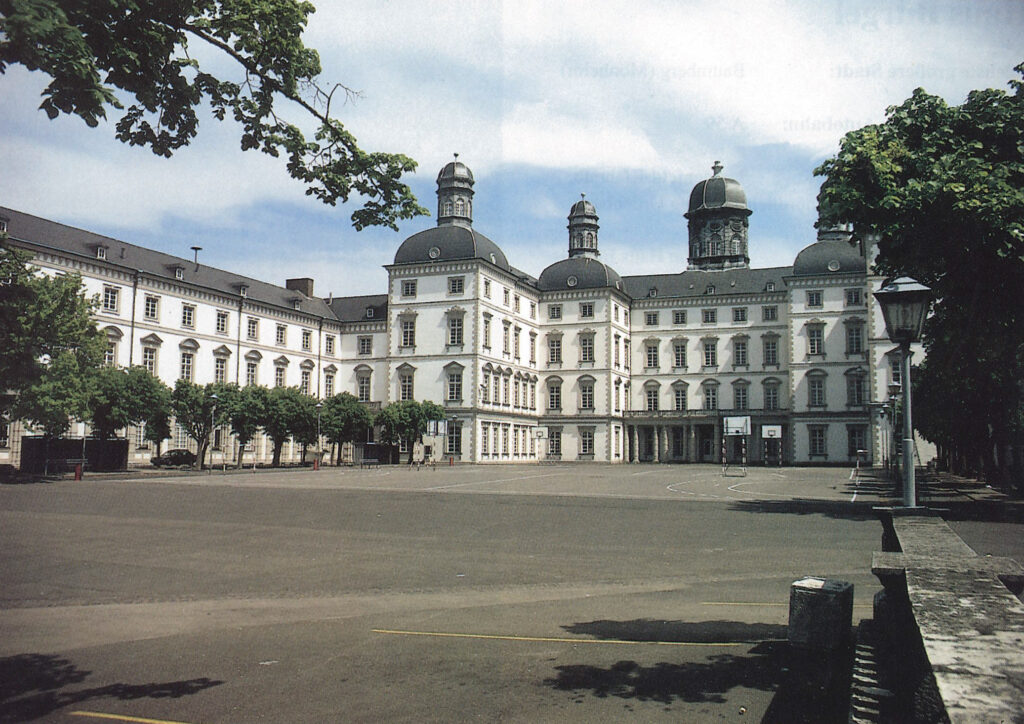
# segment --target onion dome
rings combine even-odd
[[[691,193],[688,211],[683,215],[688,219],[689,249],[688,265],[690,269],[711,271],[735,268],[749,268],[748,243],[748,218],[752,212],[747,206],[745,193],[738,181],[721,175],[722,165],[717,160],[712,168],[713,176],[696,184]]]
[[[745,211],[747,215],[751,213],[747,206],[747,201],[745,193],[740,183],[734,179],[721,176],[723,167],[718,160],[712,165],[713,176],[696,184],[691,192],[688,211],[684,216],[689,219],[693,214],[708,210],[729,209]]]
[[[813,243],[801,250],[794,261],[793,276],[821,276],[837,274],[859,273],[863,275],[866,271],[866,260],[860,253],[857,247],[845,241],[839,240],[824,240]]]

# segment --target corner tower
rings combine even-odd
[[[688,220],[689,242],[688,268],[695,270],[718,270],[749,267],[748,242],[748,218],[752,212],[747,206],[745,192],[737,180],[721,176],[722,165],[715,160],[712,177],[698,183],[691,192],[688,211],[684,215]]]
[[[470,169],[463,163],[458,160],[458,154],[455,154],[455,160],[443,167],[437,176],[437,195],[438,199],[437,216],[437,226],[456,225],[472,228],[472,206],[474,178]]]

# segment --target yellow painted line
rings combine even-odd
[[[643,641],[604,639],[580,639],[574,638],[540,637],[439,632],[428,632],[401,630],[373,629],[373,633],[393,635],[494,640],[525,642],[542,642],[584,644],[643,645],[712,647],[748,646],[761,641],[713,643],[715,642],[685,642]]]
[[[85,717],[134,723],[141,724],[189,724],[185,722],[137,717],[123,715],[86,711],[75,711],[68,713],[73,716]]]
[[[784,606],[789,607],[789,602],[725,602],[703,601],[700,605],[711,606],[737,606],[760,607],[768,607],[775,606],[780,607]],[[854,603],[853,608],[871,608],[873,604],[858,604]]]

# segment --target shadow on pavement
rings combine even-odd
[[[160,683],[131,684],[119,683],[88,689],[65,691],[65,687],[84,682],[92,672],[80,669],[67,659],[57,655],[25,654],[0,659],[0,723],[25,722],[45,716],[67,706],[78,705],[93,699],[110,698],[124,700],[151,698],[178,698],[191,695],[224,683],[206,678]]]
[[[567,632],[579,635],[587,635],[604,640],[685,642],[702,643],[729,643],[744,642],[757,643],[769,640],[786,640],[788,627],[780,625],[717,620],[713,621],[693,622],[641,619],[628,621],[601,620],[573,624],[561,627]]]
[[[880,503],[868,501],[864,502],[832,501],[816,499],[796,498],[784,500],[772,501],[758,500],[734,502],[729,508],[736,511],[753,513],[803,515],[822,515],[830,518],[861,521],[866,520],[877,520],[877,515],[872,509]]]

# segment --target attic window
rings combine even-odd
[[[102,246],[96,246],[96,258],[100,260],[106,260],[106,247]]]
[[[374,311],[372,307],[367,307],[366,310],[366,319],[370,319],[374,317]]]
[[[178,280],[182,280],[184,276],[184,271],[183,267],[175,267],[175,278]]]
[[[715,294],[716,290],[715,286],[713,285],[708,285],[706,289],[705,294],[710,295]]]
[[[299,310],[301,301],[299,298],[292,298],[291,300],[293,309],[295,310]]]
[[[658,291],[656,287],[652,287],[649,291],[649,298],[653,298],[657,297]]]
[[[248,287],[248,285],[240,285],[239,289],[239,293],[242,298],[247,297]]]
[[[773,281],[769,281],[766,285],[766,291],[771,292],[775,291],[775,284]]]
[[[8,229],[8,219],[0,217],[0,233],[6,233]]]

